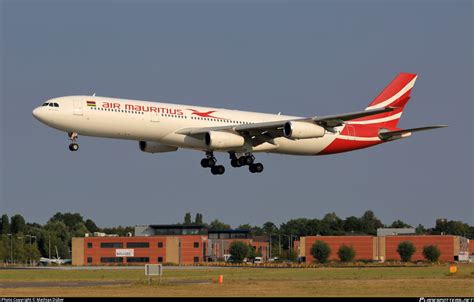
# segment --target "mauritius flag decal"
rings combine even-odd
[[[87,106],[90,107],[96,107],[96,102],[94,101],[87,101]]]

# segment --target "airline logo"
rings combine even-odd
[[[224,118],[217,117],[210,114],[212,114],[217,111],[213,110],[215,111],[200,112],[196,110],[192,109],[186,109],[192,111],[191,115],[196,115],[200,117],[207,118],[222,119]]]
[[[87,101],[87,106],[90,107],[96,107],[96,102],[94,101]]]
[[[167,107],[146,106],[142,105],[130,104],[125,104],[110,102],[102,102],[102,108],[109,109],[126,110],[144,112],[152,112],[165,114],[176,115],[184,115],[184,114],[181,109],[175,109]]]

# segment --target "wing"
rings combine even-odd
[[[335,127],[343,125],[345,121],[386,112],[392,111],[393,109],[389,107],[385,108],[382,108],[344,114],[327,116],[282,120],[249,124],[240,125],[233,125],[210,127],[202,127],[184,128],[177,131],[176,133],[186,135],[197,137],[201,137],[209,131],[225,131],[237,133],[252,138],[254,146],[270,140],[274,138],[283,136],[283,132],[282,130],[285,124],[290,121],[299,121],[303,122],[314,123],[323,127],[330,132],[335,132],[334,126]]]

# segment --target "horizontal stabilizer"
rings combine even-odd
[[[447,125],[434,125],[436,126],[431,126],[415,128],[390,131],[386,129],[380,129],[379,134],[380,139],[385,140],[385,141],[399,139],[409,137],[414,132],[429,130],[434,129],[447,127]]]

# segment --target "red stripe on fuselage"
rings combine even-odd
[[[345,136],[349,136],[349,138],[337,138],[318,154],[324,155],[325,154],[331,154],[345,152],[365,148],[379,144],[384,142],[380,140],[371,141],[367,141],[355,140],[358,138],[369,138],[378,137],[379,127],[375,127],[363,125],[346,125],[343,129],[340,134]],[[354,140],[349,139],[354,137]]]
[[[322,155],[340,153],[370,147],[381,143],[381,141],[354,141],[343,139],[336,138],[330,145],[320,152],[317,154]]]

